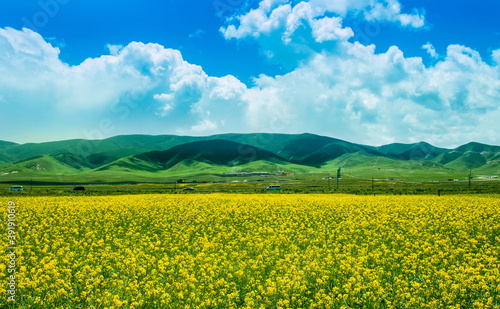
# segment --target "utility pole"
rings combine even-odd
[[[372,176],[372,192],[374,189],[374,179]]]
[[[471,173],[472,173],[470,169],[469,178],[468,176],[469,180],[468,178],[469,182],[469,190],[471,187],[471,181],[472,177]]]
[[[328,178],[328,189],[331,190],[330,182],[331,178],[329,173]]]
[[[337,192],[339,189],[339,180],[341,176],[341,168],[339,167],[337,171]]]

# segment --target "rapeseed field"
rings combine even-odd
[[[9,257],[4,254],[0,268],[0,308],[315,308],[500,308],[500,198],[496,196],[381,196],[319,195],[251,195],[193,194],[189,195],[165,195],[42,197],[1,198],[2,210],[2,242],[8,247],[8,204],[10,200],[16,204],[15,302],[8,301]]]

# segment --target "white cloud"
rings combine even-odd
[[[332,41],[345,41],[354,35],[350,28],[342,28],[342,21],[349,13],[358,17],[361,12],[365,20],[376,22],[395,22],[404,27],[420,28],[425,25],[425,17],[415,9],[411,14],[402,13],[401,5],[398,0],[354,0],[348,1],[310,0],[298,2],[293,8],[291,1],[261,1],[259,7],[235,18],[230,19],[231,24],[220,29],[226,39],[239,39],[247,37],[258,38],[262,35],[268,35],[276,30],[282,33],[284,42],[289,42],[292,36],[299,27],[307,25],[313,29],[312,33],[317,42]],[[238,25],[233,24],[234,20],[238,20]],[[329,17],[328,14],[334,14],[336,17]]]
[[[449,47],[446,59],[427,69],[420,58],[405,58],[401,50],[392,46],[386,53],[376,54],[373,46],[366,47],[360,44],[344,43],[343,51],[338,54],[325,53],[318,54],[305,65],[286,75],[274,77],[261,76],[256,82],[258,87],[249,90],[247,100],[249,105],[247,118],[254,130],[271,122],[270,110],[283,111],[286,125],[300,132],[312,131],[369,144],[380,144],[393,141],[425,140],[440,145],[455,145],[473,140],[499,144],[500,140],[492,134],[485,124],[491,120],[491,115],[499,115],[500,84],[498,67],[492,67],[483,62],[477,53],[466,47],[455,45]]]
[[[407,14],[401,13],[401,5],[398,0],[386,0],[384,1],[375,1],[375,3],[372,2],[369,7],[365,10],[364,14],[366,21],[381,21],[396,22],[405,27],[420,28],[425,25],[425,19],[419,11],[414,9],[412,14]]]
[[[499,65],[500,65],[500,49],[498,50],[494,50],[492,53],[492,58],[495,63]]]
[[[133,111],[142,117],[146,125],[148,117],[156,115],[168,119],[165,123],[173,125],[179,122],[186,126],[192,126],[204,120],[210,110],[231,110],[227,103],[242,93],[247,88],[233,76],[219,78],[207,76],[200,66],[193,65],[184,61],[179,51],[165,48],[157,44],[146,44],[134,42],[122,48],[110,46],[111,55],[105,55],[98,58],[90,58],[76,66],[70,66],[59,60],[59,49],[51,46],[38,34],[28,29],[21,31],[7,28],[0,30],[0,94],[11,108],[2,110],[1,119],[9,119],[8,113],[23,110],[26,118],[36,118],[42,126],[43,118],[47,118],[47,125],[54,124],[55,117],[61,126],[67,121],[69,125],[78,123],[75,118],[93,117],[95,118],[131,114],[131,108],[126,112],[112,113],[119,104],[139,105]]]
[[[413,28],[420,28],[424,27],[425,23],[425,20],[424,15],[415,10],[412,14],[402,14],[396,15],[395,20],[395,21],[399,21],[402,26],[410,26]]]
[[[264,1],[260,4],[259,8],[252,10],[246,14],[238,17],[240,26],[230,25],[226,28],[222,27],[220,30],[226,39],[236,38],[240,39],[248,36],[258,38],[262,35],[268,35],[275,31],[282,31],[282,42],[289,43],[291,38],[298,28],[306,25],[312,28],[312,34],[317,42],[323,42],[329,40],[346,40],[353,36],[351,28],[342,28],[342,18],[338,17],[327,17],[323,16],[325,12],[318,14],[318,10],[311,3],[303,1],[292,8],[291,3],[284,3],[271,10],[272,6]]]
[[[237,29],[234,25],[230,25],[226,28],[221,28],[220,30],[224,35],[226,39],[236,38],[238,39],[250,36],[258,38],[262,34],[268,34],[273,31],[284,26],[286,21],[287,16],[291,13],[291,8],[290,4],[284,4],[276,8],[268,15],[265,8],[261,6],[257,9],[253,9],[245,15],[238,17],[240,21],[240,25]]]
[[[201,67],[186,62],[179,51],[165,48],[157,44],[130,43],[115,54],[88,59],[78,66],[70,66],[59,60],[59,49],[50,45],[39,35],[29,30],[19,31],[7,28],[0,30],[0,93],[2,109],[0,116],[0,132],[10,132],[8,139],[21,138],[45,128],[51,128],[52,139],[78,137],[82,129],[109,118],[116,130],[104,133],[111,135],[134,133],[157,134],[179,132],[186,134],[207,134],[223,132],[280,132],[289,133],[312,132],[373,145],[396,141],[405,142],[424,140],[440,146],[458,145],[472,140],[494,144],[500,144],[498,119],[500,115],[500,52],[491,53],[496,65],[486,64],[475,50],[459,45],[450,45],[446,53],[432,66],[426,67],[420,58],[407,58],[396,45],[382,53],[376,53],[374,45],[366,46],[358,43],[340,42],[335,52],[324,51],[317,53],[285,76],[257,76],[252,87],[248,87],[233,76],[215,77],[207,75]],[[268,6],[275,7],[283,3],[269,1]]]
[[[226,26],[219,29],[226,40],[237,39],[251,39],[257,42],[260,54],[267,58],[269,62],[280,66],[289,71],[315,54],[334,49],[336,43],[346,42],[350,39],[356,40],[367,35],[357,28],[352,29],[343,25],[344,20],[358,20],[368,21],[370,26],[379,27],[376,23],[387,22],[396,24],[406,28],[422,28],[425,24],[424,13],[415,9],[405,14],[399,0],[340,0],[336,1],[326,0],[304,0],[302,1],[261,1],[258,7],[240,15],[229,18]]]
[[[109,51],[111,55],[115,56],[119,55],[117,54],[125,47],[122,45],[118,45],[108,44],[106,47]]]
[[[434,58],[439,58],[439,54],[436,51],[434,47],[431,43],[428,42],[422,46],[422,49],[426,50],[431,57]]]
[[[215,131],[218,127],[217,124],[214,123],[206,119],[202,121],[201,121],[197,124],[193,126],[192,126],[191,130],[194,132],[201,133],[199,132],[208,133]]]
[[[261,10],[262,9],[265,12],[269,12],[273,9],[280,5],[281,5],[285,4],[289,2],[288,0],[262,0],[259,5]]]
[[[174,96],[171,94],[154,94],[153,99],[159,102],[161,106],[159,112],[156,113],[162,117],[166,117],[170,111],[174,108],[175,100]]]
[[[343,21],[339,18],[333,17],[324,17],[324,18],[311,21],[311,25],[313,32],[313,36],[317,42],[321,43],[327,41],[344,41],[348,39],[354,35],[353,31],[349,28],[342,28],[341,21]]]
[[[246,86],[233,76],[228,76],[220,78],[215,78],[211,77],[208,79],[210,92],[208,90],[208,94],[210,101],[222,99],[227,101],[231,100],[236,99],[242,95],[246,91]]]

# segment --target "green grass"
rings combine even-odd
[[[0,164],[0,179],[5,178],[34,177],[53,177],[59,175],[75,175],[80,173],[83,171],[62,163],[53,157],[45,155],[39,155],[28,159],[20,160],[10,164]]]
[[[156,179],[157,183],[136,183],[118,179],[108,179],[116,183],[62,183],[42,184],[35,182],[32,186],[29,181],[21,183],[24,187],[24,192],[9,192],[9,187],[15,183],[0,183],[0,195],[6,196],[39,195],[104,195],[127,194],[148,194],[152,193],[173,194],[192,194],[221,192],[232,193],[288,194],[299,193],[312,193],[329,194],[342,193],[362,195],[412,195],[429,194],[433,195],[466,194],[482,193],[480,194],[500,193],[500,180],[474,179],[469,188],[467,180],[451,181],[428,181],[424,182],[410,181],[391,181],[380,179],[362,179],[344,178],[339,181],[339,190],[336,189],[336,180],[334,179],[328,182],[328,175],[317,173],[304,174],[284,177],[258,176],[218,177],[211,175],[201,175],[194,177],[183,178],[181,183],[174,183],[182,178],[173,178]],[[282,191],[270,192],[266,191],[267,185],[278,184],[282,186]],[[87,190],[83,192],[73,192],[74,185],[84,185]],[[183,191],[184,187],[194,187],[196,191]]]

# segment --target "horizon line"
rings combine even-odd
[[[30,144],[35,144],[54,143],[70,141],[81,141],[98,142],[120,137],[133,136],[140,136],[159,137],[164,136],[187,137],[211,137],[225,135],[297,135],[295,136],[304,135],[312,135],[320,137],[324,137],[346,142],[353,144],[377,148],[389,145],[399,144],[404,145],[413,145],[423,143],[425,143],[437,148],[452,150],[462,146],[474,143],[490,146],[500,147],[500,145],[487,144],[475,141],[471,141],[457,146],[448,147],[436,146],[424,140],[417,142],[395,142],[379,145],[378,146],[349,141],[349,140],[339,138],[327,135],[307,132],[297,133],[273,133],[269,132],[249,133],[235,133],[229,132],[227,133],[219,133],[207,135],[192,135],[170,134],[144,134],[140,133],[126,134],[120,134],[107,137],[90,139],[91,138],[73,138],[50,140],[35,142],[16,142],[0,139],[0,142],[9,143],[19,146]]]

